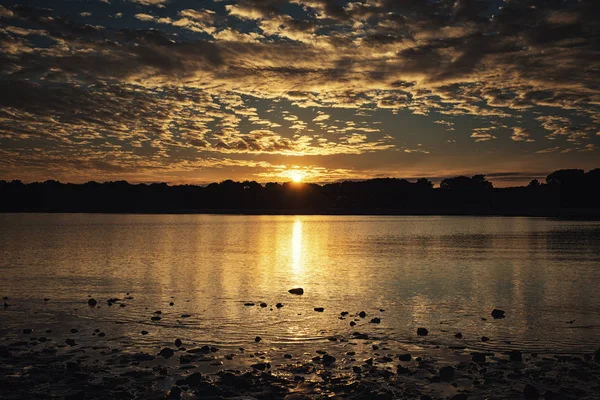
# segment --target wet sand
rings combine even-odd
[[[349,310],[335,316],[348,322],[348,332],[308,346],[291,343],[283,347],[256,336],[242,347],[222,347],[176,337],[164,338],[164,345],[148,348],[132,341],[129,336],[113,335],[109,326],[94,326],[94,320],[88,326],[73,328],[68,326],[22,327],[0,335],[0,399],[40,398],[91,399],[119,398],[128,399],[196,398],[281,399],[343,398],[354,399],[507,399],[530,398],[559,399],[596,399],[600,390],[600,350],[592,349],[584,354],[523,353],[517,350],[509,352],[480,352],[461,346],[440,346],[423,341],[410,344],[397,342],[365,332],[370,324],[383,324],[394,316],[382,310]],[[124,295],[122,299],[82,299],[80,309],[87,307],[122,307],[135,300]],[[176,310],[149,311],[147,328],[131,335],[152,335],[153,324],[159,325],[163,317]],[[277,304],[255,303],[239,307],[277,308]],[[1,312],[10,312],[15,305],[6,297]],[[459,342],[463,339],[458,332],[446,332]],[[321,312],[316,309],[308,309],[304,312]],[[419,336],[427,338],[423,329]],[[507,323],[500,318],[496,323]],[[440,327],[422,327],[431,330]]]

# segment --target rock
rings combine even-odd
[[[266,363],[262,362],[260,363],[253,364],[250,366],[254,369],[260,370],[263,371],[267,369],[270,369],[271,367],[270,363]]]
[[[366,313],[365,311],[362,311],[358,313],[359,317],[364,318],[365,318],[367,314]]]
[[[322,360],[324,364],[331,364],[335,362],[336,360],[337,359],[333,356],[326,354],[324,356],[323,354]]]
[[[159,355],[166,359],[168,359],[172,357],[174,355],[174,351],[171,349],[166,347],[162,349],[158,354]]]
[[[255,303],[251,302],[247,302],[243,304],[245,305],[243,306],[249,306],[247,307],[254,306],[255,306]]]
[[[143,335],[147,335],[148,333],[148,331],[144,330],[142,330],[141,333]]]
[[[376,324],[379,324],[381,322],[380,318],[376,317],[372,319],[371,318],[370,323]]]
[[[283,306],[283,304],[281,303],[277,303],[276,306],[276,308],[282,308]]]
[[[343,317],[348,315],[350,313],[346,311],[344,311],[339,314]]]
[[[442,381],[451,381],[454,377],[455,371],[453,367],[451,366],[447,366],[440,368],[439,373],[439,374]]]
[[[472,361],[476,363],[484,363],[486,362],[486,358],[485,354],[481,353],[474,353],[472,356]]]
[[[90,298],[88,301],[88,305],[91,307],[95,307],[97,305],[97,301],[93,298]]]
[[[182,313],[181,318],[188,318],[192,316],[189,314],[183,314]]]
[[[351,326],[355,326],[356,324],[356,322],[352,321],[351,321],[349,325]]]
[[[500,319],[505,318],[505,311],[498,309],[493,309],[491,313],[491,316],[495,319]]]
[[[31,334],[33,331],[33,329],[27,328],[22,330],[23,334]]]
[[[154,321],[160,321],[161,319],[162,318],[158,316],[155,316],[151,317],[151,320]]]
[[[409,373],[410,371],[409,369],[401,365],[397,365],[397,367],[396,371],[398,375],[404,375]]]
[[[401,361],[411,361],[412,359],[412,358],[411,354],[407,353],[406,354],[402,354],[398,355],[398,359]]]
[[[489,337],[483,336],[481,338],[481,342],[486,342],[490,340]]]
[[[262,302],[261,304],[260,302],[260,307],[262,308],[266,308],[267,307],[267,303]]]
[[[322,307],[316,307],[315,306],[314,311],[319,312],[323,312],[324,310],[324,308]]]
[[[75,340],[73,339],[67,339],[66,338],[65,343],[70,346],[75,346],[76,344]]]
[[[526,384],[523,390],[523,394],[526,399],[535,399],[539,398],[539,393],[538,389],[534,386],[530,384]]]
[[[182,390],[178,387],[177,386],[173,386],[167,396],[168,399],[180,399],[181,397]]]
[[[369,338],[370,337],[366,334],[358,332],[354,332],[353,331],[352,336],[356,339],[368,340]]]
[[[71,328],[71,333],[74,334],[78,333],[78,330],[74,328],[72,330]]]
[[[174,302],[170,302],[169,304],[170,306],[174,306]]]
[[[417,329],[417,335],[420,336],[427,336],[429,332],[427,332],[429,331],[425,328],[422,327]]]
[[[379,349],[379,346],[374,344],[373,343],[372,348],[375,352],[376,351]]]
[[[462,339],[463,337],[462,333],[459,332],[455,334],[455,337],[458,339]]]
[[[105,333],[101,332],[99,334],[98,332],[98,337],[104,337],[107,335]]]
[[[293,288],[288,291],[289,293],[297,295],[302,295],[304,292],[305,291],[301,288]]]
[[[195,387],[199,385],[202,381],[202,374],[197,372],[192,374],[185,378],[184,383],[191,387]]]
[[[174,343],[176,347],[181,347],[182,345],[182,341],[180,339],[176,339]]]
[[[521,362],[522,360],[522,354],[521,352],[517,350],[514,350],[509,353],[509,360],[515,362]]]
[[[255,338],[255,342],[257,343],[261,341],[263,339],[259,336],[256,336]]]
[[[293,358],[292,357],[292,355],[290,354],[284,354],[284,358],[289,359]]]

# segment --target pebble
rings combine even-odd
[[[376,324],[379,324],[381,322],[380,318],[376,317],[372,319],[371,318],[370,323]]]
[[[493,309],[491,313],[491,316],[495,319],[500,319],[505,318],[505,311],[503,310],[497,309]]]
[[[144,330],[142,330],[141,333],[143,335],[147,335],[148,333],[148,331]]]
[[[302,295],[304,292],[303,288],[293,288],[288,291],[289,293],[297,295]]]
[[[324,310],[324,308],[322,307],[316,307],[315,306],[314,311],[319,312],[323,312]]]
[[[420,336],[427,336],[429,332],[427,332],[429,331],[425,328],[422,327],[417,329],[417,335]]]
[[[33,331],[33,329],[27,328],[22,330],[23,334],[31,334]]]
[[[259,336],[256,336],[255,338],[255,342],[257,343],[261,341],[263,339]]]
[[[166,359],[167,359],[171,358],[174,354],[174,352],[172,349],[165,347],[159,353],[159,355]]]
[[[455,334],[455,337],[459,339],[462,339],[463,337],[462,333],[459,332]]]
[[[93,298],[90,298],[88,301],[88,305],[91,307],[95,307],[97,305],[97,301]]]
[[[398,355],[398,359],[401,361],[411,361],[412,359],[412,358],[411,354],[407,353],[406,354],[402,354]]]
[[[181,347],[182,345],[182,341],[180,339],[176,339],[174,343],[176,347]]]
[[[365,318],[367,315],[365,311],[360,311],[362,312],[359,312],[358,316],[361,318]]]
[[[267,307],[267,303],[262,302],[261,304],[260,302],[260,307],[262,308],[266,308]]]
[[[482,336],[481,338],[481,342],[486,342],[490,340],[490,338],[485,336]]]
[[[67,339],[66,338],[65,343],[70,346],[75,346],[76,344],[75,340],[73,339]]]
[[[330,364],[335,362],[336,360],[337,359],[333,356],[326,354],[322,356],[322,359],[324,364]]]
[[[281,303],[277,303],[276,306],[276,308],[282,308],[283,306],[283,304]]]

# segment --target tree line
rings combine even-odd
[[[436,189],[430,180],[423,178],[412,182],[405,179],[387,178],[331,183],[322,185],[307,183],[269,183],[262,185],[254,181],[237,182],[229,180],[204,186],[192,185],[169,185],[165,183],[131,184],[125,181],[91,182],[81,184],[61,183],[52,179],[44,182],[24,183],[18,180],[8,181],[0,180],[0,212],[87,212],[128,213],[174,213],[221,212],[244,213],[405,214],[495,214],[518,215],[559,215],[570,209],[576,214],[600,215],[600,168],[586,172],[579,169],[564,169],[553,172],[546,177],[545,182],[533,180],[527,186],[495,188],[485,175],[461,176],[444,179]]]

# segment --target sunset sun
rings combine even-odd
[[[300,183],[304,178],[304,173],[300,171],[290,171],[289,175],[293,182],[298,183]]]

